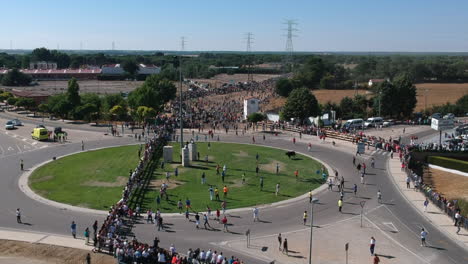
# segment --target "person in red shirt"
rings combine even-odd
[[[223,232],[229,232],[227,226],[227,218],[224,214],[224,216],[222,220],[223,228]]]
[[[226,198],[228,193],[228,189],[226,185],[223,187],[223,190],[224,198]]]
[[[296,180],[297,182],[298,178],[299,173],[297,169],[296,169],[294,173],[295,175]]]
[[[293,144],[297,143],[296,142],[295,136],[293,139]]]
[[[380,260],[377,254],[375,254],[373,261],[374,264],[379,264],[380,262]]]

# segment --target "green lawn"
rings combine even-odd
[[[227,208],[237,208],[270,203],[295,197],[305,193],[321,184],[321,176],[315,172],[321,169],[321,164],[303,155],[297,155],[295,159],[288,159],[283,150],[251,145],[220,143],[212,143],[209,151],[206,143],[197,143],[198,150],[202,161],[192,163],[192,168],[182,168],[180,161],[180,149],[178,144],[174,144],[174,164],[166,164],[163,171],[160,165],[153,175],[153,180],[149,190],[142,200],[142,208],[148,208],[157,209],[156,198],[159,194],[159,187],[165,179],[166,172],[170,172],[169,188],[177,187],[168,191],[170,201],[161,200],[160,209],[164,212],[177,212],[177,202],[180,198],[184,205],[186,198],[191,199],[193,210],[198,211],[205,210],[208,204],[213,210],[220,207],[221,201],[210,201],[209,194],[209,185],[218,186],[221,200],[223,199],[222,189],[225,184],[229,189],[227,201]],[[224,184],[220,175],[216,175],[216,167],[219,163],[221,173],[223,165],[227,165],[227,173]],[[259,162],[260,174],[256,176],[256,153],[259,153]],[[275,185],[280,182],[280,195],[275,196]],[[206,184],[201,185],[201,176],[204,171],[207,179]],[[264,189],[260,192],[260,176],[264,176]],[[276,175],[276,163],[280,163],[280,173]],[[242,173],[246,174],[246,184],[242,185]],[[299,172],[299,179],[297,182],[294,173],[297,168]],[[178,177],[174,176],[175,167],[178,167],[179,173]],[[204,162],[205,154],[209,156],[208,163]]]
[[[134,169],[138,161],[138,152],[139,146],[124,146],[80,153],[62,158],[47,164],[37,169],[30,177],[29,182],[31,188],[39,194],[49,199],[60,202],[90,208],[104,210],[108,208],[118,200],[127,181],[130,169]]]
[[[229,189],[227,200],[227,205],[229,209],[270,203],[295,197],[305,193],[321,184],[320,176],[315,172],[321,169],[321,164],[305,156],[297,155],[295,159],[288,159],[283,150],[251,145],[220,143],[212,143],[209,151],[206,143],[196,143],[202,160],[208,154],[209,162],[200,161],[192,163],[190,168],[181,167],[179,145],[174,143],[174,163],[165,165],[164,171],[160,166],[152,174],[152,179],[148,188],[141,200],[141,206],[144,211],[148,208],[157,209],[156,198],[159,194],[159,187],[165,180],[166,171],[170,172],[169,191],[169,201],[161,200],[160,209],[164,212],[176,212],[178,198],[185,204],[186,197],[191,200],[193,209],[197,211],[205,210],[208,204],[213,210],[220,207],[221,201],[209,201],[209,185],[218,186],[221,199],[223,199],[222,189],[225,183]],[[36,170],[29,179],[31,188],[39,194],[51,200],[94,209],[106,209],[118,200],[128,177],[129,170],[135,168],[138,160],[137,154],[139,146],[124,146],[75,154],[50,163]],[[227,173],[224,184],[220,175],[216,175],[216,167],[218,163],[220,167],[227,166]],[[255,173],[257,152],[259,156],[259,177]],[[201,181],[202,171],[206,174],[207,183],[202,186]],[[279,195],[275,197],[275,186],[279,182],[281,186]],[[260,176],[264,176],[264,189],[260,191]],[[280,163],[280,173],[276,175],[276,163]],[[299,172],[299,180],[295,179],[294,172],[297,168]],[[242,173],[246,174],[246,183],[242,185]],[[179,171],[178,177],[173,176],[176,166]]]

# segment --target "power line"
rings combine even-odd
[[[293,38],[298,36],[293,33],[298,30],[296,26],[299,24],[294,20],[290,19],[282,23],[288,26],[284,29],[287,33],[286,34],[287,37],[285,50],[287,54],[286,59],[286,63],[288,64],[292,64],[293,62],[293,54],[294,50],[293,45]]]
[[[252,51],[253,35],[253,33],[251,32],[247,32],[246,34],[245,32],[246,48],[246,52],[249,53]],[[251,57],[249,56],[247,56],[247,64],[246,62],[247,70],[247,74],[248,72],[247,78],[247,82],[253,82],[252,68],[252,64]]]
[[[249,32],[245,33],[246,46],[246,50],[247,52],[251,52],[252,50],[253,37],[253,33]]]
[[[187,42],[185,37],[183,35],[181,38],[181,51],[185,51],[185,45]]]

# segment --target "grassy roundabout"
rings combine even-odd
[[[210,201],[209,190],[210,185],[218,187],[221,200],[223,197],[222,189],[225,184],[229,188],[226,207],[229,209],[270,203],[295,197],[315,188],[321,184],[321,176],[315,172],[322,168],[321,164],[303,155],[296,155],[296,159],[288,159],[283,150],[251,145],[223,143],[211,143],[210,150],[207,143],[201,142],[197,144],[201,161],[193,162],[188,169],[181,166],[179,152],[179,145],[174,143],[174,163],[165,165],[163,170],[159,164],[153,174],[147,190],[141,198],[141,207],[155,209],[159,208],[164,212],[177,212],[177,202],[180,198],[184,204],[187,197],[191,200],[193,210],[198,211],[206,210],[207,204],[214,210],[220,207],[221,201]],[[31,188],[39,194],[49,199],[69,204],[96,209],[105,209],[119,198],[130,168],[135,168],[137,161],[138,146],[126,146],[81,153],[66,157],[50,163],[36,170],[29,179]],[[170,173],[168,194],[169,200],[161,199],[159,207],[156,202],[161,184],[166,181],[166,172]],[[227,171],[224,184],[221,178],[222,166],[227,165]],[[257,152],[259,156],[259,177],[255,172],[257,164],[256,158]],[[275,187],[278,182],[281,186],[279,195],[275,197]],[[260,191],[260,175],[264,178],[264,191]],[[206,184],[201,185],[201,176],[204,171],[206,175]],[[216,175],[216,167],[218,163],[221,168],[220,175]],[[300,173],[297,181],[294,174],[296,168]],[[276,174],[276,163],[280,166],[279,174]],[[246,183],[242,185],[242,176],[244,172]],[[178,177],[174,175],[175,168],[178,168]],[[203,161],[208,154],[208,162]]]
[[[118,147],[80,153],[68,156],[49,163],[35,170],[29,179],[29,184],[32,190],[45,198],[59,202],[84,207],[103,210],[107,209],[118,200],[127,181],[130,168],[134,169],[138,161],[138,152],[139,146],[128,146]]]

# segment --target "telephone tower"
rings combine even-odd
[[[287,32],[286,34],[287,38],[285,52],[286,50],[285,66],[289,64],[292,68],[293,62],[293,51],[294,53],[293,44],[293,37],[297,37],[298,36],[293,33],[298,30],[296,26],[299,24],[295,21],[297,20],[293,20],[289,19],[291,20],[286,20],[283,24],[287,25],[287,28],[283,29]]]
[[[185,37],[182,36],[181,39],[181,51],[185,51],[185,45],[187,41],[186,41]]]
[[[253,38],[253,34],[251,32],[247,32],[245,35],[246,45],[246,52],[248,53],[247,58],[247,62],[246,64],[248,72],[247,78],[247,82],[253,82],[252,66],[253,68],[251,57],[249,53],[251,53],[252,49]]]

